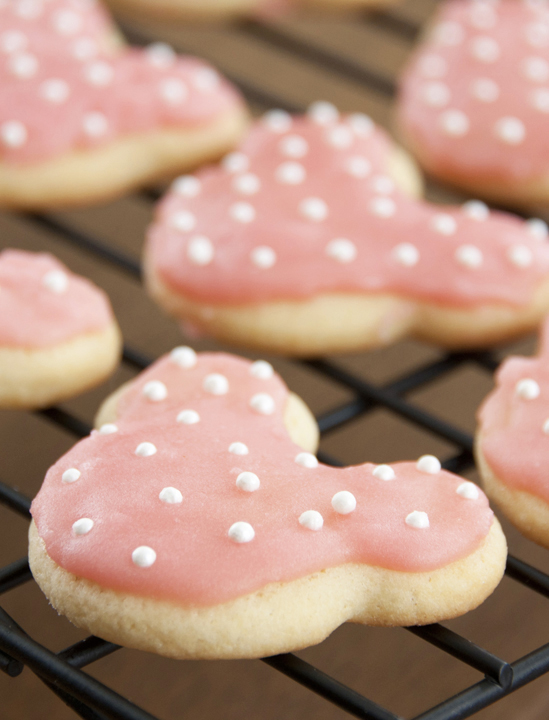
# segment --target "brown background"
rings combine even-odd
[[[182,718],[238,720],[242,717],[291,720],[311,716],[323,720],[347,717],[344,713],[258,661],[208,662],[178,662],[123,649],[87,670],[164,720]],[[478,680],[482,676],[402,629],[375,629],[348,625],[337,630],[325,643],[299,654],[325,671],[397,713],[409,718]],[[227,27],[156,27],[141,25],[138,31],[173,42],[177,48],[207,57],[228,75],[302,108],[316,99],[328,99],[344,110],[366,112],[383,125],[391,126],[391,98],[340,72],[330,69],[261,37],[261,27],[243,24]],[[54,252],[74,270],[90,277],[109,292],[128,344],[155,357],[182,341],[176,326],[148,300],[136,280],[38,226],[32,218],[0,213],[0,245]],[[328,51],[394,79],[410,51],[412,41],[379,16],[360,15],[342,19],[310,17],[274,24],[287,35]],[[480,609],[448,625],[510,662],[549,641],[548,602],[506,578],[497,591]],[[426,452],[448,457],[456,448],[381,409],[323,438],[322,448],[347,463],[380,462],[414,458]],[[46,469],[75,441],[68,433],[35,414],[0,411],[0,479],[32,496],[37,492]],[[135,195],[105,206],[57,214],[66,225],[89,233],[137,257],[153,205],[144,195]],[[472,433],[476,407],[492,385],[491,377],[475,365],[467,365],[410,396],[414,402]],[[30,583],[2,597],[3,606],[33,637],[57,651],[83,637],[64,619],[57,616],[35,585]],[[0,718],[8,720],[66,720],[76,717],[28,671],[14,680],[0,674]],[[337,363],[374,382],[385,382],[441,354],[436,349],[410,341],[385,350],[362,355],[337,358]],[[274,358],[273,362],[289,384],[318,414],[350,398],[347,392],[301,365]],[[548,717],[549,676],[537,681],[477,715],[483,720],[507,719],[540,720]],[[0,506],[0,566],[17,559],[26,553],[26,522]],[[65,406],[90,422],[101,399],[132,374],[126,365],[106,385]],[[548,553],[522,539],[505,525],[512,553],[549,571]],[[418,23],[427,19],[435,4],[434,0],[408,0],[392,10],[390,17]],[[462,199],[432,185],[428,193],[435,200]],[[533,341],[517,344],[512,351],[531,352]],[[212,342],[198,342],[197,349],[216,347]]]

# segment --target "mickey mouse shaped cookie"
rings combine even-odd
[[[165,175],[171,176],[202,161],[214,159],[230,149],[239,138],[246,124],[246,113],[240,96],[214,69],[196,58],[177,56],[169,46],[159,43],[142,50],[126,48],[103,8],[94,0],[12,0],[0,3],[0,206],[38,208],[104,200]]]
[[[118,364],[121,350],[120,333],[109,302],[105,294],[88,280],[72,273],[53,256],[16,250],[5,250],[0,253],[0,408],[33,408],[44,407],[84,391],[100,383],[112,373]]]
[[[330,103],[316,103],[307,117],[293,117],[281,111],[272,111],[256,124],[239,148],[219,165],[179,179],[159,206],[146,243],[144,269],[149,292],[169,313],[224,341],[297,356],[378,347],[410,334],[448,347],[465,348],[499,342],[535,327],[549,307],[549,248],[546,224],[490,211],[482,202],[468,202],[462,207],[433,205],[417,199],[422,185],[410,161],[368,117],[359,113],[341,116]]]
[[[298,649],[321,641],[345,620],[380,625],[424,624],[456,616],[477,606],[491,593],[504,573],[506,541],[483,493],[473,484],[442,470],[437,458],[425,455],[417,463],[369,464],[341,469],[322,465],[314,457],[318,430],[308,410],[264,361],[252,362],[225,354],[196,354],[187,347],[175,349],[110,398],[100,412],[96,429],[52,466],[32,506],[33,523],[30,532],[30,563],[35,578],[55,608],[79,626],[114,642],[179,658],[223,658],[258,657]]]

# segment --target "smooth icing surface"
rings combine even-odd
[[[119,402],[118,432],[106,436],[96,430],[67,453],[48,472],[31,512],[50,556],[66,570],[116,590],[189,604],[209,605],[227,601],[276,581],[289,581],[326,568],[349,562],[363,562],[395,570],[416,571],[436,569],[476,551],[492,524],[492,512],[482,491],[474,501],[458,494],[462,479],[444,471],[432,474],[418,470],[415,463],[394,463],[394,479],[379,479],[372,464],[340,469],[295,461],[301,450],[291,441],[282,420],[289,391],[278,376],[256,377],[251,362],[224,354],[200,354],[193,367],[183,367],[168,355],[141,374]],[[167,397],[158,403],[148,399],[142,390],[149,381],[160,381],[167,387]],[[273,399],[275,411],[267,416],[250,407],[250,398],[263,393]],[[229,391],[216,395],[204,389],[204,380],[214,375],[226,377]],[[429,527],[416,528],[405,520],[413,512],[428,513]],[[201,421],[190,425],[176,421],[183,409],[197,412]],[[94,522],[87,534],[75,536],[73,527],[82,517]],[[240,457],[229,450],[234,442],[245,443],[249,454]],[[136,455],[137,446],[153,444],[156,453]],[[62,481],[67,470],[79,470],[80,476],[69,483]]]
[[[236,92],[206,63],[192,57],[178,57],[169,46],[157,42],[144,50],[126,48],[115,40],[114,27],[102,6],[94,0],[12,0],[0,3],[0,160],[17,163],[41,160],[75,149],[89,149],[111,141],[119,136],[169,127],[193,128],[212,121],[240,101]]]
[[[387,291],[418,299],[459,306],[487,303],[527,304],[549,269],[549,250],[544,223],[530,224],[511,216],[493,211],[477,201],[461,207],[436,206],[407,197],[388,176],[391,144],[386,134],[363,115],[340,116],[332,105],[321,103],[313,106],[309,117],[292,118],[282,111],[272,111],[256,124],[237,152],[229,154],[220,166],[203,169],[197,175],[180,178],[157,208],[156,220],[149,230],[147,255],[160,278],[173,291],[195,301],[234,304],[283,299],[308,298],[323,292],[338,291],[374,293]]]
[[[549,164],[549,5],[543,0],[451,0],[440,4],[429,34],[413,56],[402,78],[399,111],[400,122],[407,134],[428,160],[430,169],[468,178],[518,182],[547,175]]]
[[[549,502],[549,477],[547,471],[549,452],[549,320],[545,320],[539,354],[534,358],[512,357],[505,361],[496,374],[496,388],[485,400],[478,414],[482,439],[481,449],[488,463],[499,480],[514,489],[526,491]]]
[[[17,348],[43,348],[65,342],[83,334],[105,330],[113,321],[113,315],[107,295],[88,280],[71,273],[63,264],[50,254],[8,249],[0,252],[0,347]]]

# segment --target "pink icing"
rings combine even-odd
[[[20,163],[46,159],[71,150],[97,147],[122,135],[145,132],[166,127],[192,128],[211,122],[241,102],[235,90],[207,64],[195,58],[176,56],[167,45],[152,45],[147,50],[127,49],[113,43],[114,28],[105,10],[94,0],[13,0],[7,3],[0,3],[0,158],[7,162]]]
[[[291,118],[278,110],[256,124],[237,152],[228,156],[222,166],[201,170],[195,177],[181,179],[158,206],[156,220],[149,231],[147,255],[155,271],[171,289],[191,299],[211,303],[241,303],[304,298],[331,291],[375,293],[388,291],[418,299],[459,306],[487,303],[527,304],[549,269],[549,246],[545,240],[546,228],[529,225],[515,217],[493,212],[477,202],[476,207],[483,219],[473,219],[469,208],[435,206],[406,196],[387,175],[391,140],[365,116],[355,115],[339,118],[336,109],[321,105],[312,109],[312,117]],[[314,217],[307,216],[302,205],[310,200]]]
[[[38,254],[15,250],[5,250],[0,253],[0,346],[11,348],[42,348],[68,341],[79,335],[104,330],[114,321],[109,301],[105,294],[88,280],[73,274],[53,256],[45,253]]]
[[[549,418],[549,320],[546,320],[542,335],[541,347],[537,356],[533,358],[513,357],[506,360],[496,374],[497,387],[485,400],[478,413],[482,440],[481,449],[488,463],[497,477],[511,488],[528,492],[549,502],[549,484],[547,470],[547,461],[549,446],[549,427],[544,430],[545,423]],[[525,379],[533,380],[539,386],[539,396],[528,399],[517,392],[517,383]]]
[[[529,0],[451,0],[440,5],[430,33],[415,53],[402,78],[399,113],[400,123],[433,171],[481,180],[518,181],[546,176],[549,164],[549,8],[546,3]],[[453,124],[455,132],[448,131],[448,123]]]
[[[166,356],[140,375],[119,404],[118,431],[108,435],[96,431],[76,445],[49,470],[31,511],[49,555],[66,570],[116,590],[199,605],[212,605],[252,592],[271,582],[288,581],[341,563],[360,562],[406,572],[433,570],[476,551],[492,524],[492,512],[482,491],[473,501],[455,493],[462,480],[442,470],[433,475],[420,472],[412,462],[392,465],[397,478],[386,482],[372,475],[374,464],[338,469],[325,466],[303,467],[294,460],[301,450],[290,440],[282,418],[289,391],[277,375],[264,379],[251,375],[251,362],[224,354],[201,354],[194,367],[185,369]],[[348,490],[356,497],[356,510],[348,515],[337,514],[331,504],[334,494]],[[255,531],[255,539],[239,545],[227,536],[234,522],[249,522]],[[225,376],[229,385],[226,395],[214,395],[203,390],[204,379],[214,372]],[[264,392],[274,400],[274,414],[264,416],[250,407],[250,398]],[[309,530],[299,523],[300,514],[313,509],[322,514],[325,523],[320,531]],[[154,549],[156,560],[149,568],[137,567],[132,560],[134,549],[144,546]],[[260,488],[250,493],[235,486],[240,472],[254,472],[260,479]],[[154,402],[143,395],[144,386],[152,380],[164,382],[167,398]],[[414,511],[427,512],[431,527],[420,529],[406,523],[407,516]],[[165,504],[158,496],[166,486],[180,491],[183,497],[180,504]],[[71,528],[81,517],[93,520],[94,526],[86,535],[75,536]],[[193,425],[175,421],[181,410],[195,410],[201,419]],[[142,442],[154,443],[157,453],[140,458],[134,451]],[[68,484],[61,479],[68,468],[80,471],[80,479]],[[234,442],[246,443],[248,455],[235,455],[228,449]]]

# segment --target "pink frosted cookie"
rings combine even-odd
[[[120,333],[106,295],[88,280],[73,274],[60,262],[50,254],[38,254],[15,250],[5,250],[0,253],[0,408],[39,408],[66,399],[100,383],[113,372],[119,361],[121,346]]]
[[[352,350],[386,344],[409,334],[451,347],[473,347],[501,341],[536,326],[549,307],[549,249],[546,224],[489,211],[482,202],[470,202],[461,207],[439,207],[416,199],[421,183],[407,158],[366,115],[341,116],[328,102],[313,105],[308,117],[292,117],[281,111],[272,111],[255,125],[236,153],[229,154],[220,166],[199,171],[195,176],[182,176],[159,205],[147,241],[144,267],[149,293],[169,312],[221,340],[296,355]]]
[[[549,199],[549,6],[542,0],[451,0],[441,4],[423,41],[414,54],[402,78],[398,114],[398,123],[406,143],[430,173],[470,192],[499,201],[524,204],[547,203]]]
[[[77,625],[111,641],[180,658],[258,657],[317,644],[345,620],[380,625],[422,624],[453,617],[477,606],[492,592],[503,574],[506,554],[505,539],[483,493],[473,484],[442,470],[437,458],[425,456],[417,462],[337,468],[320,465],[313,453],[317,442],[316,425],[308,410],[264,361],[252,362],[224,354],[196,354],[189,348],[177,348],[111,397],[100,411],[96,429],[51,467],[32,506],[30,561],[34,576],[54,606]]]
[[[498,504],[509,519],[524,535],[549,549],[549,473],[548,469],[549,431],[549,317],[543,327],[538,355],[532,358],[514,357],[506,360],[496,375],[496,389],[487,397],[478,413],[477,452],[479,468],[487,494]]]
[[[12,0],[0,3],[0,205],[29,208],[104,200],[164,175],[172,175],[203,161],[213,159],[230,149],[242,134],[246,123],[246,112],[239,94],[209,66],[195,58],[177,56],[169,46],[159,43],[142,50],[125,47],[106,12],[95,0]]]

